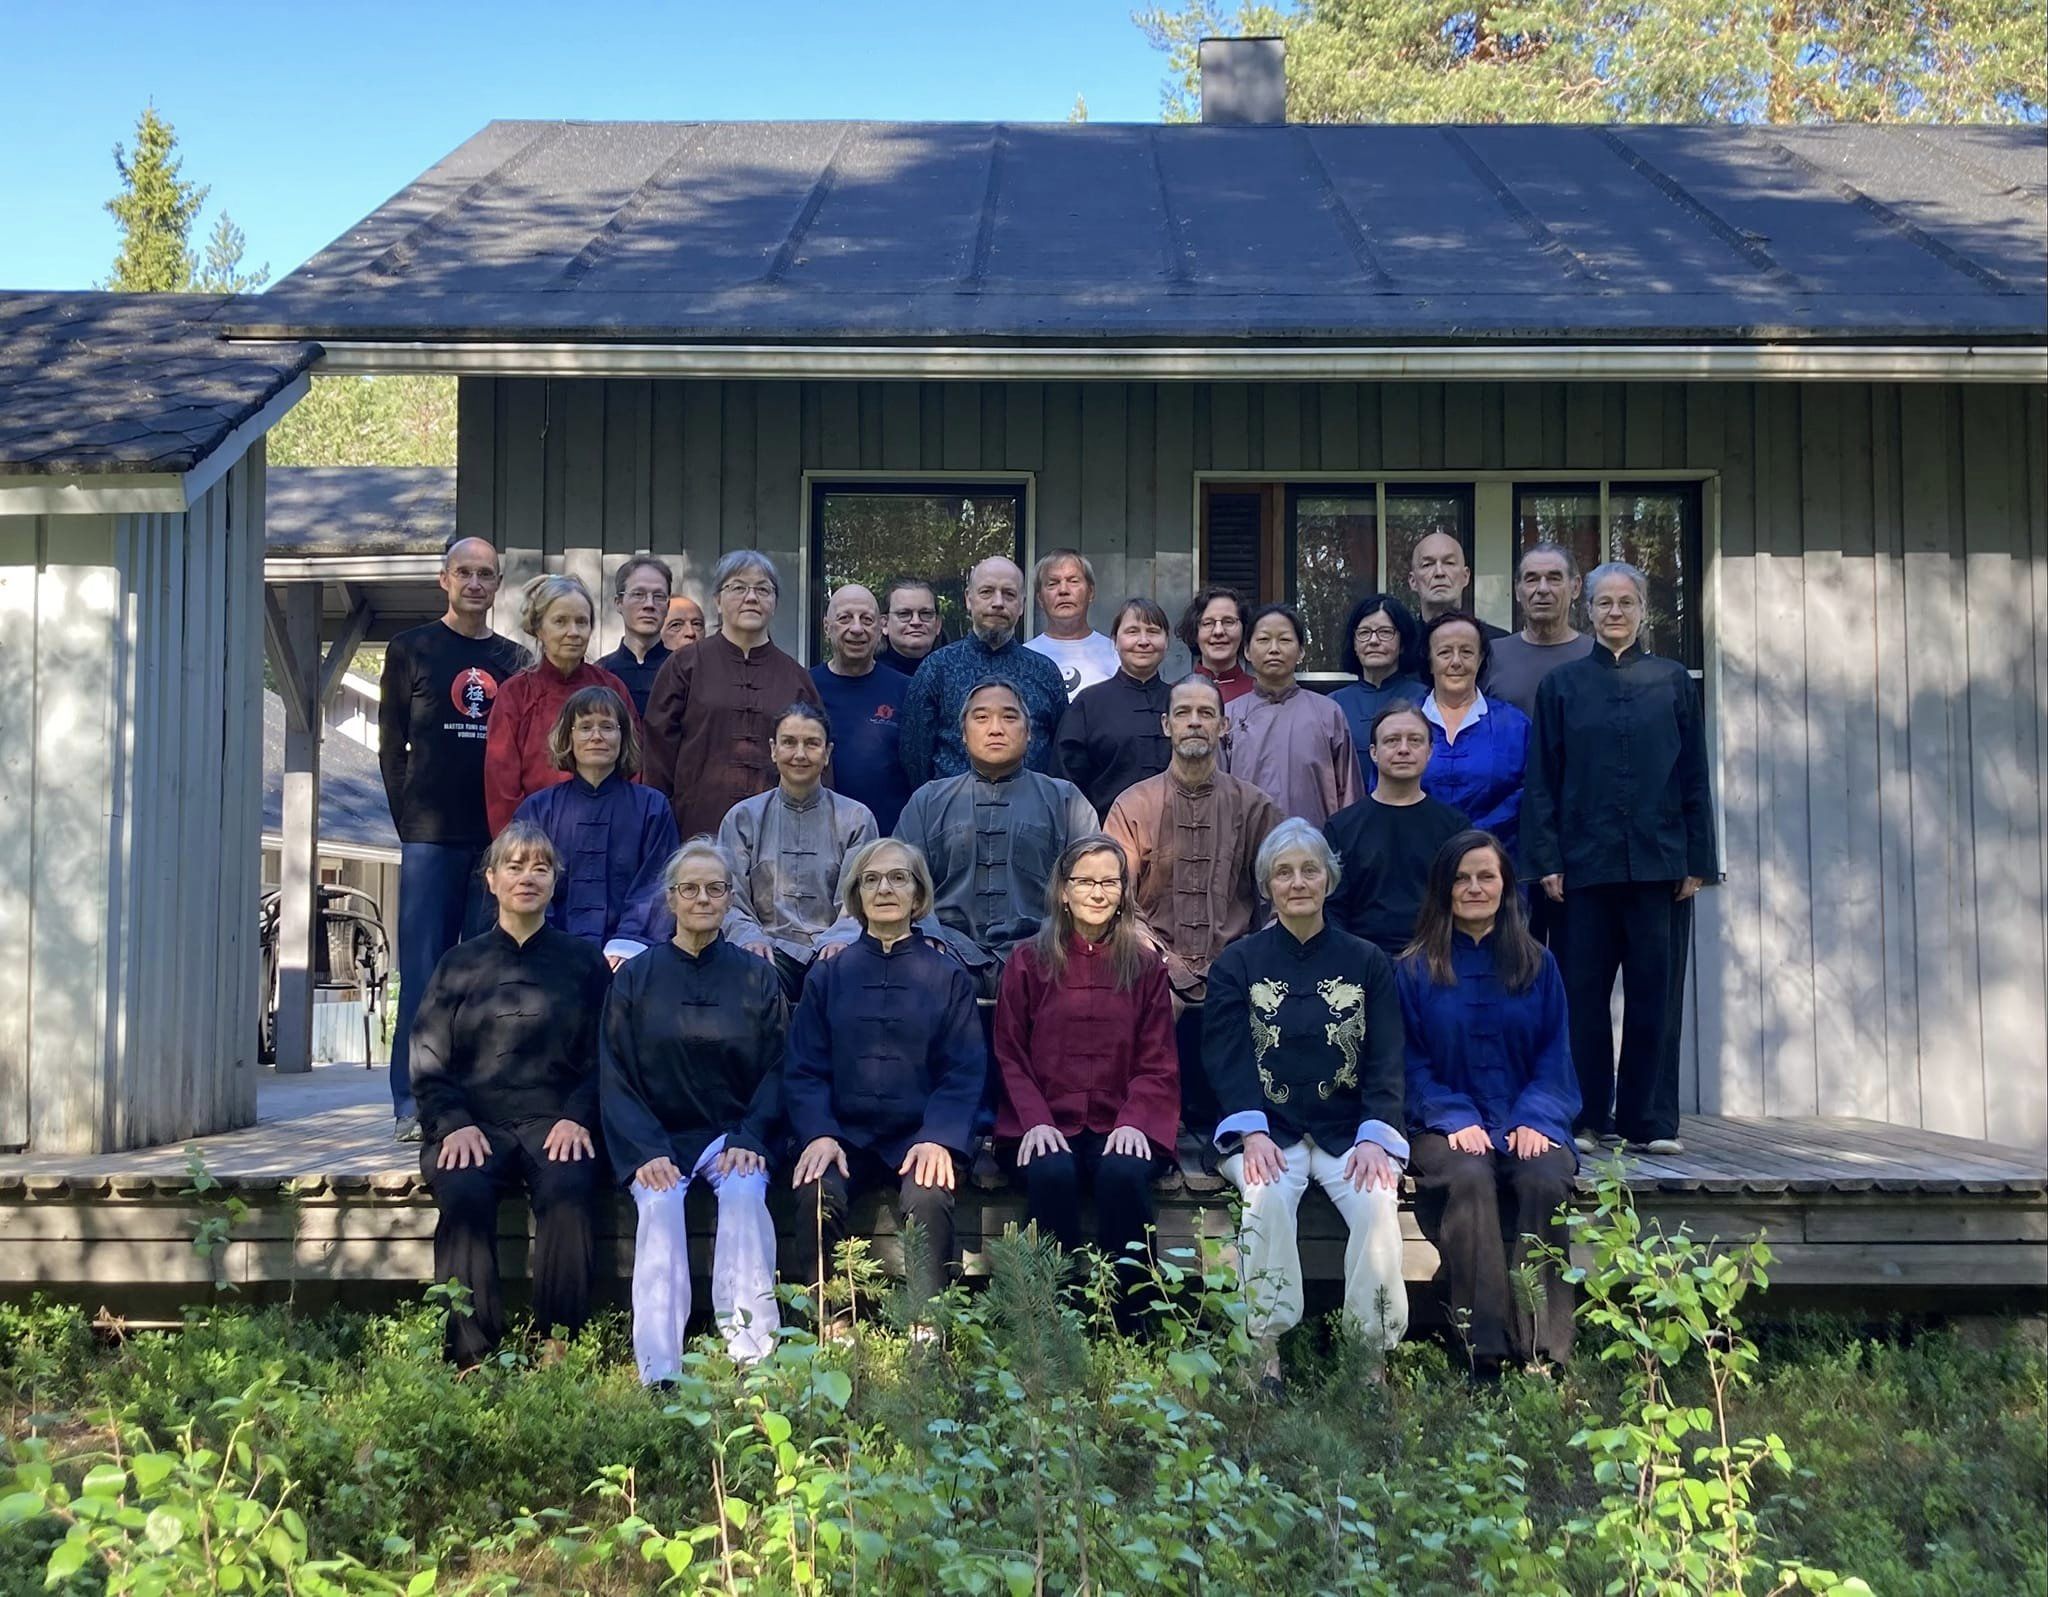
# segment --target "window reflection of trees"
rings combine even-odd
[[[1386,498],[1387,530],[1387,575],[1389,590],[1419,611],[1419,600],[1411,581],[1414,547],[1425,538],[1440,532],[1458,539],[1466,552],[1468,566],[1472,558],[1470,499],[1463,495],[1403,491],[1389,487]],[[1468,585],[1463,602],[1468,609],[1473,603],[1473,591]]]
[[[815,557],[825,595],[848,582],[865,585],[886,603],[885,585],[897,576],[916,576],[931,582],[946,637],[957,640],[965,632],[964,577],[974,564],[991,556],[1004,556],[1022,563],[1022,489],[976,488],[969,491],[848,489],[820,488],[814,518]]]
[[[1294,519],[1296,602],[1306,628],[1304,669],[1315,671],[1355,671],[1342,629],[1352,603],[1371,586],[1378,569],[1376,512],[1373,497],[1304,495],[1295,500]]]
[[[1604,529],[1600,522],[1598,486],[1549,486],[1520,489],[1516,505],[1518,549],[1549,541],[1570,548],[1583,576],[1606,560],[1624,560],[1641,568],[1650,582],[1644,639],[1652,650],[1678,659],[1694,670],[1702,664],[1697,594],[1692,591],[1701,578],[1697,546],[1698,490],[1690,485],[1640,485],[1611,480],[1607,485],[1608,519]],[[1582,631],[1589,625],[1583,600],[1572,621]],[[1517,604],[1515,624],[1523,622]]]

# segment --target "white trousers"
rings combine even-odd
[[[780,1321],[775,1293],[777,1236],[767,1205],[768,1174],[717,1176],[712,1165],[725,1140],[720,1137],[685,1180],[667,1191],[653,1191],[635,1182],[631,1188],[638,1212],[632,1287],[634,1353],[643,1384],[677,1378],[693,1299],[684,1201],[692,1179],[711,1183],[718,1203],[711,1281],[714,1314],[731,1356],[740,1363],[753,1363],[772,1350]]]
[[[1345,1155],[1326,1152],[1307,1136],[1284,1150],[1285,1170],[1278,1180],[1258,1185],[1246,1184],[1241,1152],[1222,1160],[1218,1168],[1243,1194],[1239,1268],[1250,1295],[1249,1332],[1264,1340],[1298,1326],[1303,1314],[1303,1277],[1298,1238],[1298,1210],[1312,1180],[1328,1195],[1349,1229],[1344,1266],[1343,1310],[1356,1333],[1386,1349],[1399,1342],[1407,1327],[1408,1311],[1396,1190],[1383,1188],[1354,1189],[1344,1172]]]

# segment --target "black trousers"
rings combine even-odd
[[[535,1237],[530,1258],[534,1323],[545,1332],[559,1325],[575,1333],[588,1319],[594,1263],[593,1219],[595,1198],[605,1180],[603,1156],[559,1162],[548,1159],[543,1144],[556,1116],[504,1125],[479,1125],[491,1149],[484,1164],[463,1169],[437,1169],[440,1138],[422,1144],[422,1172],[439,1208],[434,1244],[436,1281],[459,1280],[470,1291],[471,1315],[451,1315],[446,1346],[450,1359],[463,1366],[474,1364],[494,1350],[503,1338],[504,1310],[497,1254],[498,1213],[502,1198],[523,1188],[534,1215]]]
[[[1582,1094],[1580,1128],[1599,1136],[1615,1131],[1630,1142],[1675,1137],[1679,1131],[1678,1057],[1686,961],[1691,939],[1692,903],[1673,900],[1674,881],[1605,884],[1567,892],[1559,961],[1567,998],[1572,1052]],[[1621,974],[1624,1008],[1618,1069],[1610,1017],[1610,999],[1617,970]]]
[[[1531,885],[1527,897],[1527,911],[1528,931],[1537,942],[1557,952],[1562,946],[1565,904],[1552,900],[1538,881]]]
[[[956,1267],[954,1215],[955,1190],[965,1174],[960,1159],[953,1158],[955,1189],[921,1185],[913,1175],[897,1176],[896,1167],[870,1149],[843,1146],[850,1174],[842,1177],[834,1165],[819,1179],[798,1189],[799,1212],[822,1239],[815,1280],[830,1279],[834,1252],[847,1235],[847,1214],[854,1199],[875,1188],[897,1186],[899,1220],[917,1225],[924,1240],[917,1256],[906,1250],[907,1284],[914,1301],[924,1303],[944,1290]]]
[[[1470,1358],[1563,1361],[1570,1353],[1573,1336],[1573,1291],[1555,1264],[1538,1264],[1539,1292],[1527,1303],[1510,1275],[1532,1257],[1534,1240],[1564,1248],[1568,1233],[1557,1210],[1572,1190],[1577,1161],[1571,1147],[1557,1147],[1531,1160],[1500,1152],[1476,1155],[1459,1152],[1441,1134],[1421,1133],[1412,1138],[1410,1170],[1417,1187],[1417,1220],[1441,1256],[1439,1277],[1447,1286],[1453,1314],[1462,1323]]]
[[[1084,1246],[1082,1203],[1084,1191],[1092,1191],[1096,1213],[1096,1247],[1119,1265],[1127,1291],[1141,1276],[1152,1251],[1148,1234],[1156,1219],[1151,1184],[1156,1167],[1154,1157],[1107,1153],[1107,1134],[1086,1131],[1068,1137],[1070,1152],[1039,1153],[1015,1172],[1026,1190],[1028,1216],[1070,1254]],[[1119,1301],[1118,1322],[1132,1324]]]
[[[1214,1090],[1203,1063],[1202,1040],[1204,1004],[1186,1002],[1175,1020],[1175,1035],[1179,1062],[1182,1124],[1205,1146],[1213,1139],[1220,1114]]]
[[[792,1007],[800,1000],[809,965],[799,961],[777,947],[772,953],[772,960],[778,973],[786,1000]]]

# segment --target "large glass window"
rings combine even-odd
[[[929,580],[936,595],[946,639],[959,639],[965,632],[964,581],[969,568],[984,558],[1003,555],[1024,566],[1025,486],[1020,482],[972,483],[816,481],[812,484],[811,522],[813,589],[813,659],[824,659],[822,624],[826,597],[839,586],[857,582],[873,590],[879,602],[886,602],[885,586],[894,578],[908,576]]]
[[[1473,565],[1473,494],[1469,485],[1387,484],[1386,489],[1387,550],[1386,567],[1388,589],[1415,608],[1417,604],[1410,579],[1414,546],[1432,534],[1445,533],[1459,540],[1464,549],[1468,566]],[[1472,590],[1467,588],[1466,605],[1472,603]]]
[[[1549,541],[1570,548],[1583,575],[1605,560],[1624,560],[1641,568],[1649,580],[1650,599],[1644,637],[1651,650],[1676,658],[1697,672],[1704,665],[1700,610],[1701,552],[1701,496],[1699,483],[1650,483],[1611,479],[1606,485],[1606,523],[1601,525],[1601,484],[1524,484],[1516,489],[1516,532],[1518,549]],[[1587,624],[1582,603],[1573,623],[1583,630]]]
[[[1294,578],[1293,599],[1301,613],[1306,631],[1304,669],[1311,671],[1347,671],[1343,625],[1354,602],[1372,587],[1378,568],[1378,527],[1376,494],[1372,485],[1319,485],[1294,487],[1288,492],[1289,566]]]

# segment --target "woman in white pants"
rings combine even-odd
[[[1383,1349],[1398,1343],[1408,1323],[1396,1194],[1409,1147],[1398,1128],[1403,1124],[1403,1024],[1393,967],[1380,949],[1325,922],[1323,906],[1338,878],[1339,864],[1319,830],[1292,818],[1271,831],[1256,856],[1255,876],[1276,917],[1274,924],[1227,947],[1211,967],[1203,1036],[1204,1062],[1221,1107],[1215,1142],[1227,1154],[1219,1166],[1244,1197],[1239,1263],[1250,1294],[1249,1329],[1263,1347],[1267,1389],[1279,1390],[1278,1336],[1298,1324],[1304,1309],[1296,1223],[1299,1206],[1311,1182],[1323,1188],[1349,1228],[1344,1270],[1343,1310],[1355,1333]]]
[[[781,1115],[780,1092],[787,1012],[774,965],[731,945],[719,932],[733,893],[734,864],[712,839],[701,835],[685,843],[667,863],[663,889],[676,923],[674,937],[627,962],[613,979],[600,1040],[600,1101],[606,1146],[618,1179],[630,1186],[638,1211],[632,1293],[635,1358],[645,1384],[674,1380],[679,1371],[691,1305],[691,1275],[684,1202],[691,1183],[702,1179],[715,1191],[718,1214],[711,1281],[714,1316],[733,1358],[750,1363],[770,1352],[780,1323],[775,1294],[776,1229],[767,1209],[769,1140]]]

